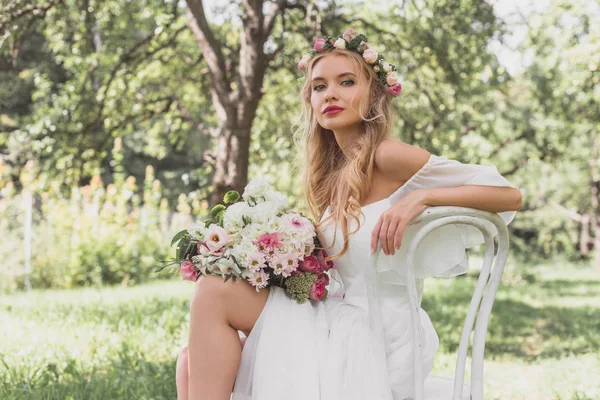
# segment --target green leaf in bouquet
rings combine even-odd
[[[231,275],[226,275],[224,278],[224,283],[226,283],[231,277]]]
[[[181,230],[175,234],[171,242],[171,245],[169,246],[172,246],[179,241],[187,234],[187,230]]]
[[[223,226],[224,212],[225,211],[218,213],[216,217],[216,221],[218,225],[222,227]]]
[[[224,212],[226,209],[225,205],[219,204],[212,208],[211,213],[210,213],[212,218],[216,220],[218,214]]]
[[[236,190],[231,190],[226,193],[224,197],[224,203],[227,204],[231,204],[235,203],[239,201],[241,197],[239,193],[240,192],[234,191]]]

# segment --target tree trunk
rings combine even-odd
[[[277,15],[290,5],[284,1],[275,2],[271,11],[267,16],[263,12],[263,0],[248,0],[243,2],[242,27],[240,40],[239,65],[236,72],[228,75],[227,64],[221,50],[223,43],[214,34],[207,21],[202,0],[187,0],[189,24],[199,45],[207,64],[211,78],[211,95],[219,122],[219,126],[216,137],[217,143],[215,172],[212,181],[213,191],[210,199],[211,205],[221,202],[225,193],[232,189],[242,192],[247,182],[251,128],[262,94],[262,86],[270,55],[266,55],[263,50]]]
[[[235,128],[227,126],[223,126],[218,135],[218,141],[216,155],[216,160],[215,173],[212,180],[213,190],[210,201],[212,205],[222,202],[224,194],[230,190],[236,190],[241,193],[247,182],[247,177],[249,162],[249,157],[250,135],[251,127],[239,128]]]

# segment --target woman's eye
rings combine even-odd
[[[313,88],[314,91],[320,90],[318,89],[321,87],[325,85],[318,85],[314,87]]]
[[[350,82],[350,84],[346,86],[350,86],[354,84],[355,82],[352,80],[347,80],[341,83],[344,84],[347,82]]]

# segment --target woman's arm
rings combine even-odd
[[[508,211],[518,211],[522,206],[522,194],[517,188],[476,185],[462,185],[464,186],[453,187],[422,189],[420,190],[425,206],[457,206],[468,207],[496,213]]]

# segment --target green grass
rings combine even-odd
[[[0,297],[0,399],[175,399],[175,361],[180,348],[186,341],[188,318],[188,301],[193,288],[192,283],[168,281],[131,288],[86,289],[67,291],[37,291]],[[598,372],[600,368],[600,275],[591,269],[557,263],[527,269],[527,273],[518,274],[515,268],[510,268],[505,275],[490,321],[485,363],[486,399],[600,399]],[[454,355],[467,305],[475,283],[475,277],[471,273],[465,278],[428,281],[423,305],[433,320],[441,340],[441,346],[434,369],[435,374],[451,375],[454,368]]]

